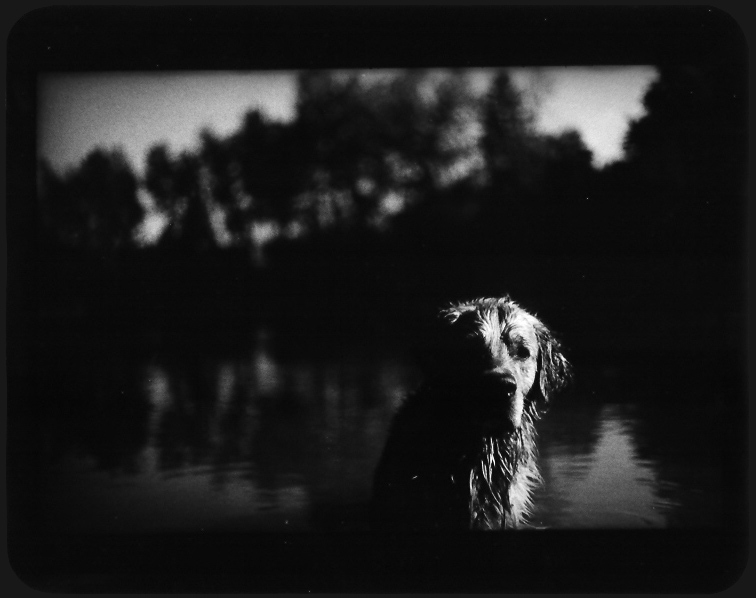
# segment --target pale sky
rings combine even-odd
[[[141,172],[148,149],[158,142],[166,142],[173,151],[193,148],[198,141],[200,131],[206,127],[221,135],[231,134],[241,125],[244,114],[252,108],[261,107],[271,118],[285,120],[294,117],[295,79],[291,73],[194,72],[147,74],[131,73],[43,74],[39,78],[38,154],[50,160],[53,166],[60,169],[75,165],[94,147],[122,148],[134,167]]]
[[[513,75],[514,80],[522,89],[530,89],[537,99],[536,112],[536,127],[543,132],[553,133],[570,128],[577,129],[588,147],[594,152],[594,161],[598,166],[623,158],[622,144],[630,120],[640,117],[644,112],[642,101],[649,84],[657,78],[656,68],[645,66],[631,67],[555,67],[539,69],[516,69]]]
[[[257,106],[273,119],[288,120],[293,117],[296,98],[295,74],[291,72],[193,72],[189,73],[74,73],[39,75],[38,153],[59,170],[74,166],[94,147],[122,148],[136,170],[142,172],[147,149],[162,141],[176,152],[194,147],[203,128],[208,128],[220,135],[227,135],[238,129],[246,112]],[[652,66],[633,67],[568,67],[512,69],[513,79],[531,101],[536,113],[536,126],[541,131],[551,133],[570,128],[577,129],[594,155],[595,164],[601,165],[622,157],[621,145],[629,120],[642,114],[642,97],[657,72]]]

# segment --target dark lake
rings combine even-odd
[[[38,530],[69,533],[258,532],[351,532],[367,530],[366,513],[373,475],[395,407],[421,380],[405,337],[384,331],[370,333],[347,322],[340,330],[258,321],[216,323],[198,337],[181,330],[156,327],[119,333],[130,338],[127,349],[112,340],[112,330],[82,330],[67,325],[52,331],[41,351],[51,365],[37,381],[37,409],[12,437],[21,473],[14,487],[28,519],[11,518],[11,528],[27,524]],[[713,388],[699,387],[708,400],[689,400],[674,380],[668,385],[638,379],[642,361],[605,354],[577,357],[575,391],[557,399],[539,425],[541,464],[545,483],[536,496],[533,525],[550,529],[646,529],[719,527],[723,520],[723,449],[717,435],[725,432],[726,404]],[[213,345],[210,338],[234,340]]]

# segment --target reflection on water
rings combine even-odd
[[[639,458],[633,443],[632,427],[638,423],[630,408],[614,404],[602,406],[596,421],[596,442],[589,453],[576,455],[566,446],[546,439],[542,451],[542,466],[548,481],[549,492],[540,505],[542,516],[553,528],[604,528],[664,527],[666,523],[665,511],[675,506],[657,496],[659,481],[653,462]],[[552,509],[545,512],[543,507],[551,503]]]
[[[80,374],[89,380],[79,408],[64,408],[44,425],[49,454],[41,500],[47,526],[57,530],[99,532],[234,530],[364,530],[373,470],[382,449],[391,415],[400,399],[418,383],[418,375],[402,352],[358,346],[320,355],[317,350],[282,351],[273,333],[258,330],[249,349],[213,358],[186,353],[126,361],[87,362],[96,372],[82,365]],[[536,497],[535,524],[546,528],[636,528],[707,525],[719,521],[716,463],[688,439],[657,433],[654,422],[663,422],[665,414],[628,400],[618,403],[594,397],[575,397],[555,404],[540,425],[541,461],[545,484]],[[695,412],[685,428],[695,430]]]

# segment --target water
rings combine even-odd
[[[421,379],[402,343],[370,341],[345,333],[325,344],[270,325],[252,325],[237,334],[243,341],[224,351],[195,351],[191,346],[160,349],[159,343],[146,342],[126,354],[99,347],[67,355],[56,346],[67,374],[41,385],[60,393],[46,403],[30,440],[39,456],[36,482],[28,492],[33,500],[35,525],[56,532],[122,533],[228,531],[358,531],[367,529],[366,511],[374,468],[381,452],[394,408]],[[698,440],[700,431],[711,427],[712,411],[689,405],[681,426],[679,403],[631,393],[610,368],[577,373],[606,380],[599,390],[587,388],[555,403],[539,425],[541,464],[545,483],[536,496],[533,524],[550,529],[635,529],[715,526],[721,524],[720,469],[716,451]]]

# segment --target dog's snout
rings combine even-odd
[[[503,373],[496,371],[487,372],[487,378],[491,384],[493,384],[500,388],[507,396],[512,396],[517,389],[517,384],[514,376],[510,373]]]
[[[513,395],[517,388],[516,380],[513,377],[509,376],[503,377],[501,382],[502,386],[508,395]]]
[[[476,402],[476,408],[481,422],[484,427],[504,432],[509,432],[521,427],[522,397],[517,391],[518,387],[515,376],[509,371],[503,372],[499,370],[491,370],[486,372],[481,382],[480,393]]]

